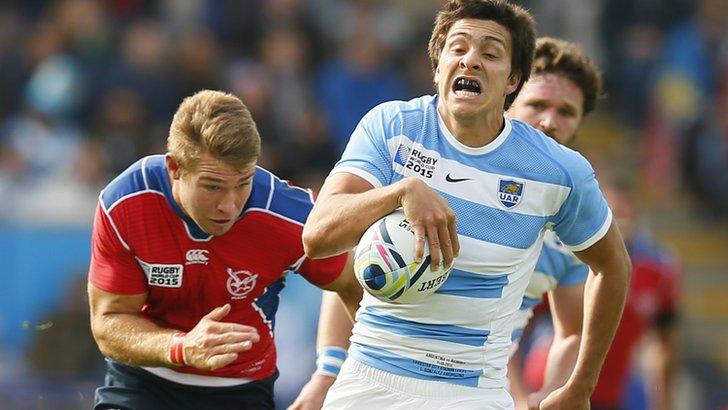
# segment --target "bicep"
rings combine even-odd
[[[349,172],[338,172],[328,177],[324,183],[318,196],[316,203],[321,202],[332,196],[339,194],[352,194],[361,193],[372,189],[376,186],[363,177]]]
[[[101,317],[111,314],[139,314],[147,299],[148,293],[125,295],[108,292],[89,282],[88,289],[89,301],[92,319]]]

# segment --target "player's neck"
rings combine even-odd
[[[461,143],[466,146],[473,148],[478,148],[487,145],[497,138],[503,129],[504,125],[504,121],[503,112],[496,110],[486,115],[481,115],[470,118],[461,118],[456,116],[451,113],[440,113],[443,122],[452,135]]]

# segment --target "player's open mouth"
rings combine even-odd
[[[478,96],[481,92],[481,87],[477,80],[465,77],[459,77],[455,79],[452,89],[456,96],[472,97]]]

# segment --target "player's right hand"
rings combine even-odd
[[[439,195],[425,183],[417,178],[411,177],[403,180],[403,194],[400,200],[403,210],[415,233],[415,261],[421,261],[424,253],[425,238],[427,238],[431,257],[431,267],[433,271],[438,269],[441,262],[445,262],[443,266],[450,267],[455,256],[457,256],[460,248],[457,234],[455,214],[449,206],[446,200]],[[441,261],[441,251],[445,261]]]
[[[303,388],[293,404],[290,405],[287,410],[321,410],[325,398],[328,391],[335,381],[336,379],[330,376],[326,376],[321,374],[314,374],[311,379]]]
[[[258,342],[260,338],[256,328],[240,324],[220,321],[231,311],[231,304],[226,304],[213,310],[202,318],[194,328],[185,335],[183,342],[184,360],[187,365],[203,370],[209,371],[221,368],[235,361],[239,353],[249,350],[255,342]]]

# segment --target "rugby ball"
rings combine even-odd
[[[415,234],[403,211],[399,209],[377,221],[367,229],[356,248],[354,267],[356,277],[365,290],[382,301],[398,303],[417,303],[436,291],[448,278],[451,268],[446,270],[442,266],[433,272],[430,268],[431,259],[427,242],[425,242],[423,260],[419,263],[414,262],[414,252]]]

